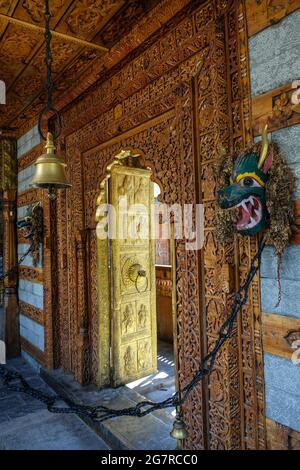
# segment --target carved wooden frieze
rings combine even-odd
[[[33,268],[25,266],[19,266],[18,271],[19,277],[25,279],[35,282],[43,283],[43,272],[41,269]],[[21,241],[18,242],[21,243]]]
[[[41,310],[35,307],[34,306],[22,301],[19,301],[18,306],[19,304],[19,310],[21,314],[26,316],[32,320],[42,325],[44,325],[44,320],[45,322],[44,316],[44,312]]]

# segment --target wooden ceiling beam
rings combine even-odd
[[[79,44],[79,45],[95,49],[100,50],[104,52],[108,52],[109,50],[107,47],[90,42],[79,38],[62,33],[56,31],[50,30],[53,36],[61,39]],[[44,33],[45,29],[44,28],[10,16],[0,13],[0,18],[4,19],[9,22],[24,27],[28,29],[32,29]]]

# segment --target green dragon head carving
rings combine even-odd
[[[238,210],[236,227],[238,232],[242,235],[253,235],[261,231],[266,227],[268,218],[268,212],[266,202],[266,184],[269,177],[269,171],[271,167],[273,158],[272,152],[268,152],[268,148],[267,125],[263,132],[262,146],[260,154],[252,152],[244,153],[235,160],[230,180],[230,185],[218,191],[218,199],[219,205],[222,209],[237,208]]]

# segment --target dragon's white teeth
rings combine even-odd
[[[252,196],[250,196],[249,200],[252,206],[253,205],[254,207],[254,200]]]
[[[249,211],[247,207],[246,203],[243,199],[242,204],[243,209],[249,213]]]
[[[254,210],[257,217],[261,216],[260,215],[260,210],[255,210],[257,209]]]

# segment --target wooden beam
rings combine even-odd
[[[277,314],[262,313],[263,342],[264,353],[265,352],[291,360],[294,351],[291,347],[286,337],[292,332],[298,331],[300,334],[300,318],[296,318]]]
[[[267,450],[300,450],[300,432],[295,431],[288,427],[280,424],[266,417]]]
[[[6,334],[5,336],[7,357],[11,358],[19,356],[20,352],[20,341],[18,319],[17,286],[17,278],[16,274],[13,270],[8,276],[4,278],[5,298],[5,305],[4,309]],[[5,241],[3,248],[3,272],[9,272],[16,264],[17,259],[16,246],[16,235],[15,231],[16,223],[16,189],[11,189],[3,191],[2,211],[3,223],[3,238]],[[2,154],[0,158],[4,158]],[[13,154],[11,156],[13,159]]]
[[[72,36],[52,30],[51,31],[53,36],[61,39],[79,44],[79,45],[107,52],[110,50],[104,46],[100,45]],[[44,33],[45,28],[29,23],[25,21],[14,18],[4,14],[0,13],[0,18],[1,18],[11,23],[24,27],[28,29],[32,29]]]
[[[292,88],[292,83],[277,88],[253,98],[252,101],[252,108],[253,130],[255,136],[260,135],[261,131],[266,123],[268,123],[269,130],[272,131],[300,123],[300,112],[297,112],[298,108],[293,106],[291,103],[291,96],[294,91],[295,93],[295,88]]]
[[[45,353],[39,349],[37,348],[28,341],[25,338],[21,337],[21,349],[31,356],[44,367],[46,367]]]
[[[39,283],[43,284],[43,271],[41,268],[37,268],[26,266],[19,266],[18,268],[19,278],[30,280],[30,281]]]
[[[246,0],[246,10],[248,33],[249,37],[255,34],[269,26],[273,25],[281,20],[286,16],[294,11],[300,7],[300,0],[282,0],[279,2],[274,2],[275,6],[271,4],[274,3],[267,0],[256,1],[250,0]]]
[[[45,322],[45,312],[23,301],[19,301],[19,310],[21,314],[27,317],[33,321],[39,323],[39,324],[44,326]]]
[[[293,226],[292,227],[292,234],[290,242],[292,244],[300,244],[300,200],[295,200],[294,203],[294,208],[295,222]]]

